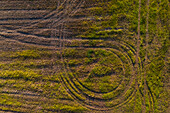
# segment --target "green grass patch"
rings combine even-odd
[[[98,65],[96,66],[92,69],[92,70],[89,75],[90,79],[92,77],[101,77],[111,74],[112,70],[110,67]]]
[[[50,57],[48,58],[52,57],[52,52],[48,51],[41,50],[43,51],[37,50],[24,50],[22,51],[12,52],[12,54],[8,57],[13,58],[19,58],[24,60],[27,59],[38,59],[44,57]]]
[[[15,106],[18,107],[22,105],[22,103],[18,102],[17,99],[15,99],[11,97],[6,94],[0,94],[0,104],[3,105]]]
[[[32,71],[28,71],[18,70],[11,71],[9,70],[5,70],[0,72],[0,77],[3,78],[17,79],[32,80],[41,80],[39,79],[43,76],[41,75],[40,75]]]
[[[50,107],[45,107],[45,109],[52,110],[57,110],[62,111],[65,112],[63,111],[68,112],[77,112],[75,113],[79,112],[83,112],[87,111],[87,109],[78,105],[68,105],[60,104],[56,104],[58,105],[48,106]]]

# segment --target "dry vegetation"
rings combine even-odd
[[[5,0],[1,0],[0,3],[0,112],[33,113],[49,112],[63,113],[67,112],[104,113],[168,113],[169,101],[169,70],[169,22],[168,20],[169,0],[147,0],[143,1],[133,0],[118,1],[112,0],[26,0],[17,0],[13,1]]]

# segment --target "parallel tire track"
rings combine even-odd
[[[126,59],[130,64],[132,73],[132,76],[128,86],[125,88],[121,95],[120,95],[116,98],[103,99],[98,95],[104,94],[102,93],[93,91],[85,86],[79,81],[76,75],[70,76],[69,73],[72,73],[67,64],[67,62],[66,62],[63,64],[65,69],[65,74],[63,75],[61,75],[61,77],[63,84],[65,84],[66,89],[68,89],[70,94],[76,98],[78,98],[77,101],[78,101],[84,105],[87,105],[89,108],[99,110],[109,110],[114,108],[114,107],[123,105],[123,104],[128,102],[127,100],[131,101],[130,100],[134,97],[136,91],[135,90],[137,89],[133,89],[131,96],[124,101],[118,104],[118,103],[114,105],[114,104],[110,107],[105,106],[105,103],[108,101],[113,102],[117,100],[115,99],[120,99],[125,100],[122,98],[126,98],[122,95],[125,95],[128,90],[133,87],[132,84],[134,81],[134,77],[135,71],[134,67],[133,67],[135,63],[134,62],[132,59],[132,55],[131,57],[127,52],[126,54],[126,48],[129,50],[133,49],[132,50],[134,54],[135,52],[133,48],[128,45],[128,47],[125,42],[124,44],[127,46],[125,46],[123,44],[119,44],[116,42],[112,43],[115,44],[116,44],[118,48],[111,48],[106,50],[110,51],[114,52],[112,53],[117,55],[117,51],[118,52],[122,53],[120,54],[116,57],[121,58],[119,55],[123,54]],[[92,93],[93,96],[90,95],[83,92],[82,87],[85,89],[86,90]],[[84,101],[88,99],[92,101],[90,105],[89,106],[89,102]],[[82,95],[82,98],[86,98],[85,100],[79,99]],[[96,105],[96,103],[100,103],[100,104],[98,105]],[[106,94],[111,92],[105,92]],[[119,48],[121,50],[116,50]],[[113,90],[114,92],[117,88]],[[65,57],[61,58],[64,59],[64,58]],[[77,87],[80,86],[82,86],[81,87]],[[123,60],[122,63],[124,62]],[[125,71],[125,66],[124,69]],[[74,81],[73,79],[74,77]],[[80,84],[77,84],[78,83]]]
[[[60,74],[60,79],[65,89],[69,94],[74,99],[79,103],[88,108],[101,111],[106,111],[111,110],[115,108],[120,107],[135,98],[137,90],[134,85],[136,71],[135,66],[134,56],[136,55],[136,49],[132,45],[125,41],[119,40],[109,40],[113,45],[113,47],[105,47],[107,46],[99,47],[83,46],[84,50],[89,48],[93,49],[97,48],[104,49],[116,56],[116,57],[121,63],[121,67],[123,71],[123,74],[121,73],[123,77],[116,87],[108,92],[104,92],[96,91],[88,87],[79,80],[78,75],[76,75],[72,72],[70,67],[68,66],[68,62],[65,62],[63,52],[64,48],[79,48],[79,46],[75,47],[65,47],[67,41],[69,42],[73,41],[66,37],[70,33],[68,29],[66,29],[66,24],[72,21],[72,17],[79,11],[81,11],[81,8],[85,1],[77,0],[64,0],[58,4],[57,8],[54,9],[45,14],[40,17],[28,18],[12,18],[8,17],[0,19],[0,22],[8,20],[30,20],[32,21],[22,25],[22,22],[18,29],[5,28],[6,23],[0,25],[2,25],[4,29],[0,32],[0,36],[20,42],[24,44],[33,45],[45,46],[50,47],[55,47],[60,49],[61,59],[63,63],[60,68],[64,70],[64,74]],[[46,27],[45,26],[51,30],[51,36],[45,36],[28,32],[24,32],[24,30],[33,29],[42,29]],[[16,95],[21,93],[10,93],[10,95]],[[131,75],[126,75],[130,70]],[[17,9],[13,11],[22,11]],[[140,61],[138,66],[141,66]],[[106,96],[109,95],[109,97],[105,98]],[[55,38],[49,38],[53,36]],[[100,40],[106,40],[105,38]],[[129,50],[131,54],[127,52]],[[3,93],[8,93],[6,92],[0,92]],[[13,25],[9,23],[8,25]],[[89,40],[94,40],[93,38]],[[125,87],[122,86],[125,85]],[[32,96],[34,95],[29,95]]]

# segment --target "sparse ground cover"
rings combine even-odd
[[[149,4],[150,8],[149,14],[149,33],[147,30],[147,18],[148,12],[146,6],[147,1],[142,1],[141,6],[141,17],[139,20],[138,11],[139,2],[135,0],[117,1],[113,0],[103,1],[97,1],[89,0],[85,1],[77,0],[49,0],[51,1],[44,0],[40,1],[28,0],[24,1],[20,0],[8,2],[3,0],[0,3],[0,30],[0,112],[20,112],[22,113],[35,112],[39,113],[44,112],[71,112],[75,113],[79,112],[110,113],[139,113],[143,112],[150,113],[168,113],[169,103],[169,38],[168,17],[169,1],[165,0],[157,1],[151,0]],[[136,31],[138,26],[141,27],[140,32]],[[140,35],[139,39],[136,37]]]
[[[1,110],[8,111],[31,112],[60,112],[64,111],[81,112],[89,112],[86,108],[75,102],[74,95],[80,102],[87,101],[87,103],[91,101],[96,102],[93,106],[105,106],[112,107],[121,105],[125,106],[123,108],[127,110],[134,107],[134,94],[138,94],[140,99],[141,97],[143,87],[141,83],[139,87],[139,91],[135,91],[135,82],[132,75],[133,73],[132,67],[128,64],[127,60],[132,60],[129,63],[134,61],[130,58],[131,53],[127,59],[127,55],[119,57],[115,55],[121,55],[123,54],[113,49],[105,49],[93,48],[75,49],[71,48],[69,49],[65,49],[63,52],[64,61],[62,61],[60,56],[59,51],[49,50],[39,50],[34,49],[15,51],[5,51],[1,52],[0,70],[1,104]],[[153,72],[153,70],[148,77],[148,83],[150,95],[149,95],[148,105],[151,107],[153,103],[158,97],[158,92],[161,91],[164,83],[160,81],[157,77],[155,79]],[[166,92],[161,94],[162,98],[167,97]],[[157,68],[153,63],[150,68],[153,69]],[[67,71],[64,70],[63,63],[66,67]],[[118,103],[123,100],[126,103]],[[137,100],[140,106],[140,101],[142,100]],[[106,100],[106,104],[102,104],[102,100],[104,103]],[[165,108],[167,105],[166,100],[165,102]],[[70,90],[71,94],[66,91]],[[163,79],[161,75],[159,79]],[[86,96],[82,95],[82,91]],[[136,109],[140,111],[140,107]],[[85,98],[89,98],[88,101]],[[162,62],[160,58],[160,63]],[[121,98],[119,101],[119,97]]]
[[[37,110],[36,112],[43,112],[43,111],[47,112],[54,111],[54,112],[61,111],[78,111],[87,110],[83,107],[81,107],[75,104],[74,103],[73,99],[69,96],[68,95],[65,90],[62,86],[57,74],[58,73],[60,73],[59,69],[54,70],[52,66],[59,66],[60,58],[59,60],[55,59],[56,62],[54,62],[54,55],[55,55],[57,59],[57,52],[49,51],[44,51],[36,50],[36,52],[33,48],[33,50],[26,50],[13,52],[7,51],[2,52],[1,57],[1,58],[5,58],[7,61],[2,60],[0,61],[1,67],[0,75],[1,99],[1,110],[11,111],[28,112],[33,112]]]

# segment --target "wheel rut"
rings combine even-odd
[[[135,68],[136,61],[134,56],[139,56],[139,46],[137,49],[133,45],[126,41],[120,39],[100,38],[80,38],[76,40],[82,41],[87,40],[91,41],[96,40],[100,40],[110,42],[111,46],[106,45],[102,46],[88,46],[90,45],[82,46],[69,46],[68,43],[71,43],[77,39],[75,38],[73,39],[69,37],[72,33],[66,27],[69,22],[76,21],[76,18],[72,18],[77,12],[81,11],[85,1],[77,0],[65,0],[58,2],[57,6],[53,9],[48,9],[46,10],[41,7],[36,9],[31,6],[25,8],[21,8],[21,6],[14,6],[11,4],[16,3],[17,5],[22,3],[19,1],[12,1],[8,4],[4,1],[0,3],[0,27],[2,28],[0,31],[0,36],[6,39],[12,40],[23,44],[39,46],[47,47],[56,49],[60,49],[61,60],[64,64],[61,64],[61,69],[63,69],[65,73],[60,74],[59,78],[63,86],[68,93],[73,99],[87,108],[99,111],[108,111],[122,106],[134,99],[137,91],[137,82],[134,86],[134,82],[136,82],[136,67]],[[123,76],[119,82],[118,80],[117,86],[112,89],[113,90],[103,92],[94,90],[85,85],[79,78],[80,77],[73,72],[72,73],[71,68],[65,60],[63,49],[64,50],[70,48],[75,49],[82,48],[86,50],[91,49],[100,49],[105,50],[112,53],[117,59],[120,62],[122,71],[121,76]],[[13,96],[18,97],[22,96],[28,98],[38,98],[42,96],[33,93],[29,93],[10,91],[4,91],[6,90],[0,92],[2,94],[7,94]],[[31,1],[26,1],[22,6],[26,6],[26,3],[31,3]],[[137,61],[140,69],[141,67],[140,61]],[[19,15],[15,17],[14,14]],[[151,95],[152,99],[153,99],[152,93]]]

